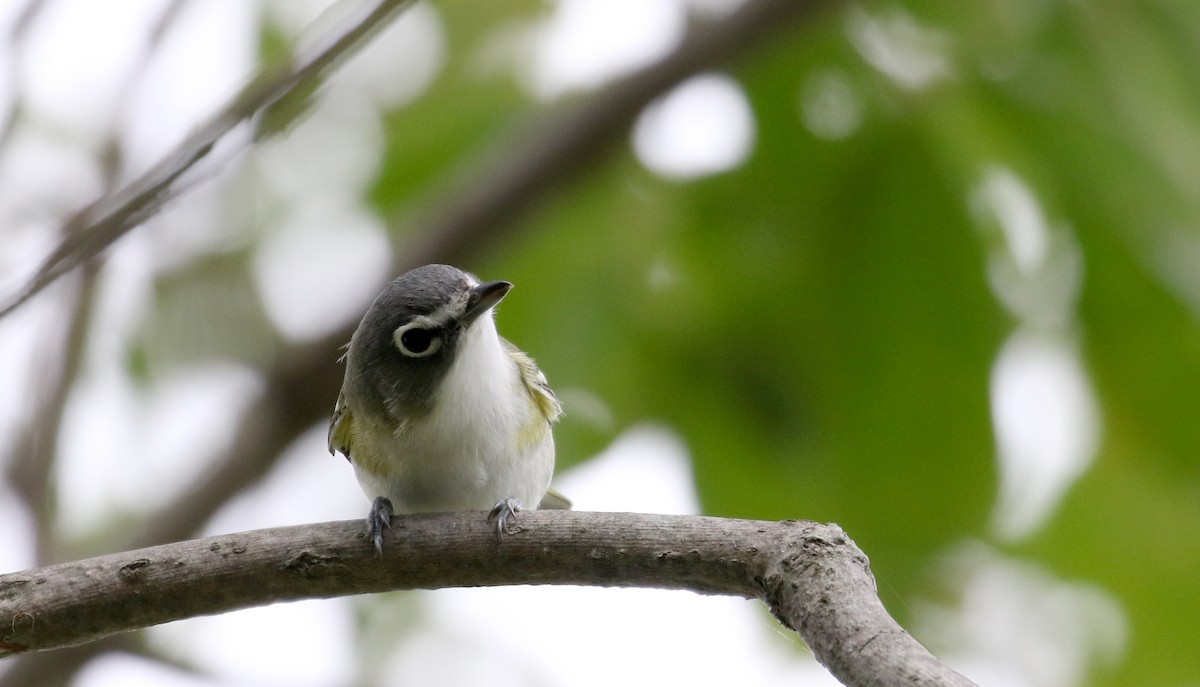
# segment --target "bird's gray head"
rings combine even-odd
[[[344,391],[351,394],[372,411],[390,415],[420,413],[431,407],[437,385],[452,366],[463,333],[505,296],[513,284],[502,281],[482,283],[473,276],[449,265],[428,265],[411,270],[389,283],[368,310],[353,336],[347,356]]]

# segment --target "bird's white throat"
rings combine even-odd
[[[518,393],[520,389],[519,372],[503,347],[493,320],[492,313],[487,312],[471,323],[461,336],[455,358],[438,390],[430,420],[456,444],[494,443],[506,440],[524,421],[527,411]]]

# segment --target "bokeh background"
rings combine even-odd
[[[323,436],[340,380],[339,347],[386,279],[434,259],[518,285],[497,313],[500,331],[537,358],[567,407],[558,431],[560,486],[583,508],[839,522],[868,554],[890,612],[937,653],[983,686],[1200,685],[1200,412],[1200,5],[1185,0],[773,3],[779,19],[738,34],[738,0],[521,0],[510,2],[420,2],[382,28],[364,51],[229,134],[174,190],[175,199],[114,245],[0,320],[0,570],[8,571],[210,533],[363,516],[367,505],[345,463],[326,454]],[[521,588],[403,593],[282,605],[173,624],[79,648],[0,662],[0,685],[387,685],[836,684],[755,602],[637,590]],[[148,170],[255,75],[320,46],[355,17],[353,4],[306,0],[3,0],[0,16],[0,300],[17,295],[84,206]]]

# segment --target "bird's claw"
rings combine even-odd
[[[498,501],[488,514],[488,521],[496,520],[497,526],[497,535],[502,536],[506,532],[509,519],[522,509],[522,505],[520,501],[514,498],[509,497]]]
[[[380,496],[374,499],[367,520],[367,529],[368,537],[373,543],[378,555],[382,555],[383,543],[383,533],[385,529],[390,529],[393,512],[393,506],[388,498]]]

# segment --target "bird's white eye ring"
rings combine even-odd
[[[394,342],[399,351],[406,356],[414,358],[422,358],[433,354],[439,349],[442,343],[442,338],[436,331],[415,322],[411,322],[397,328],[394,332],[393,337]]]

